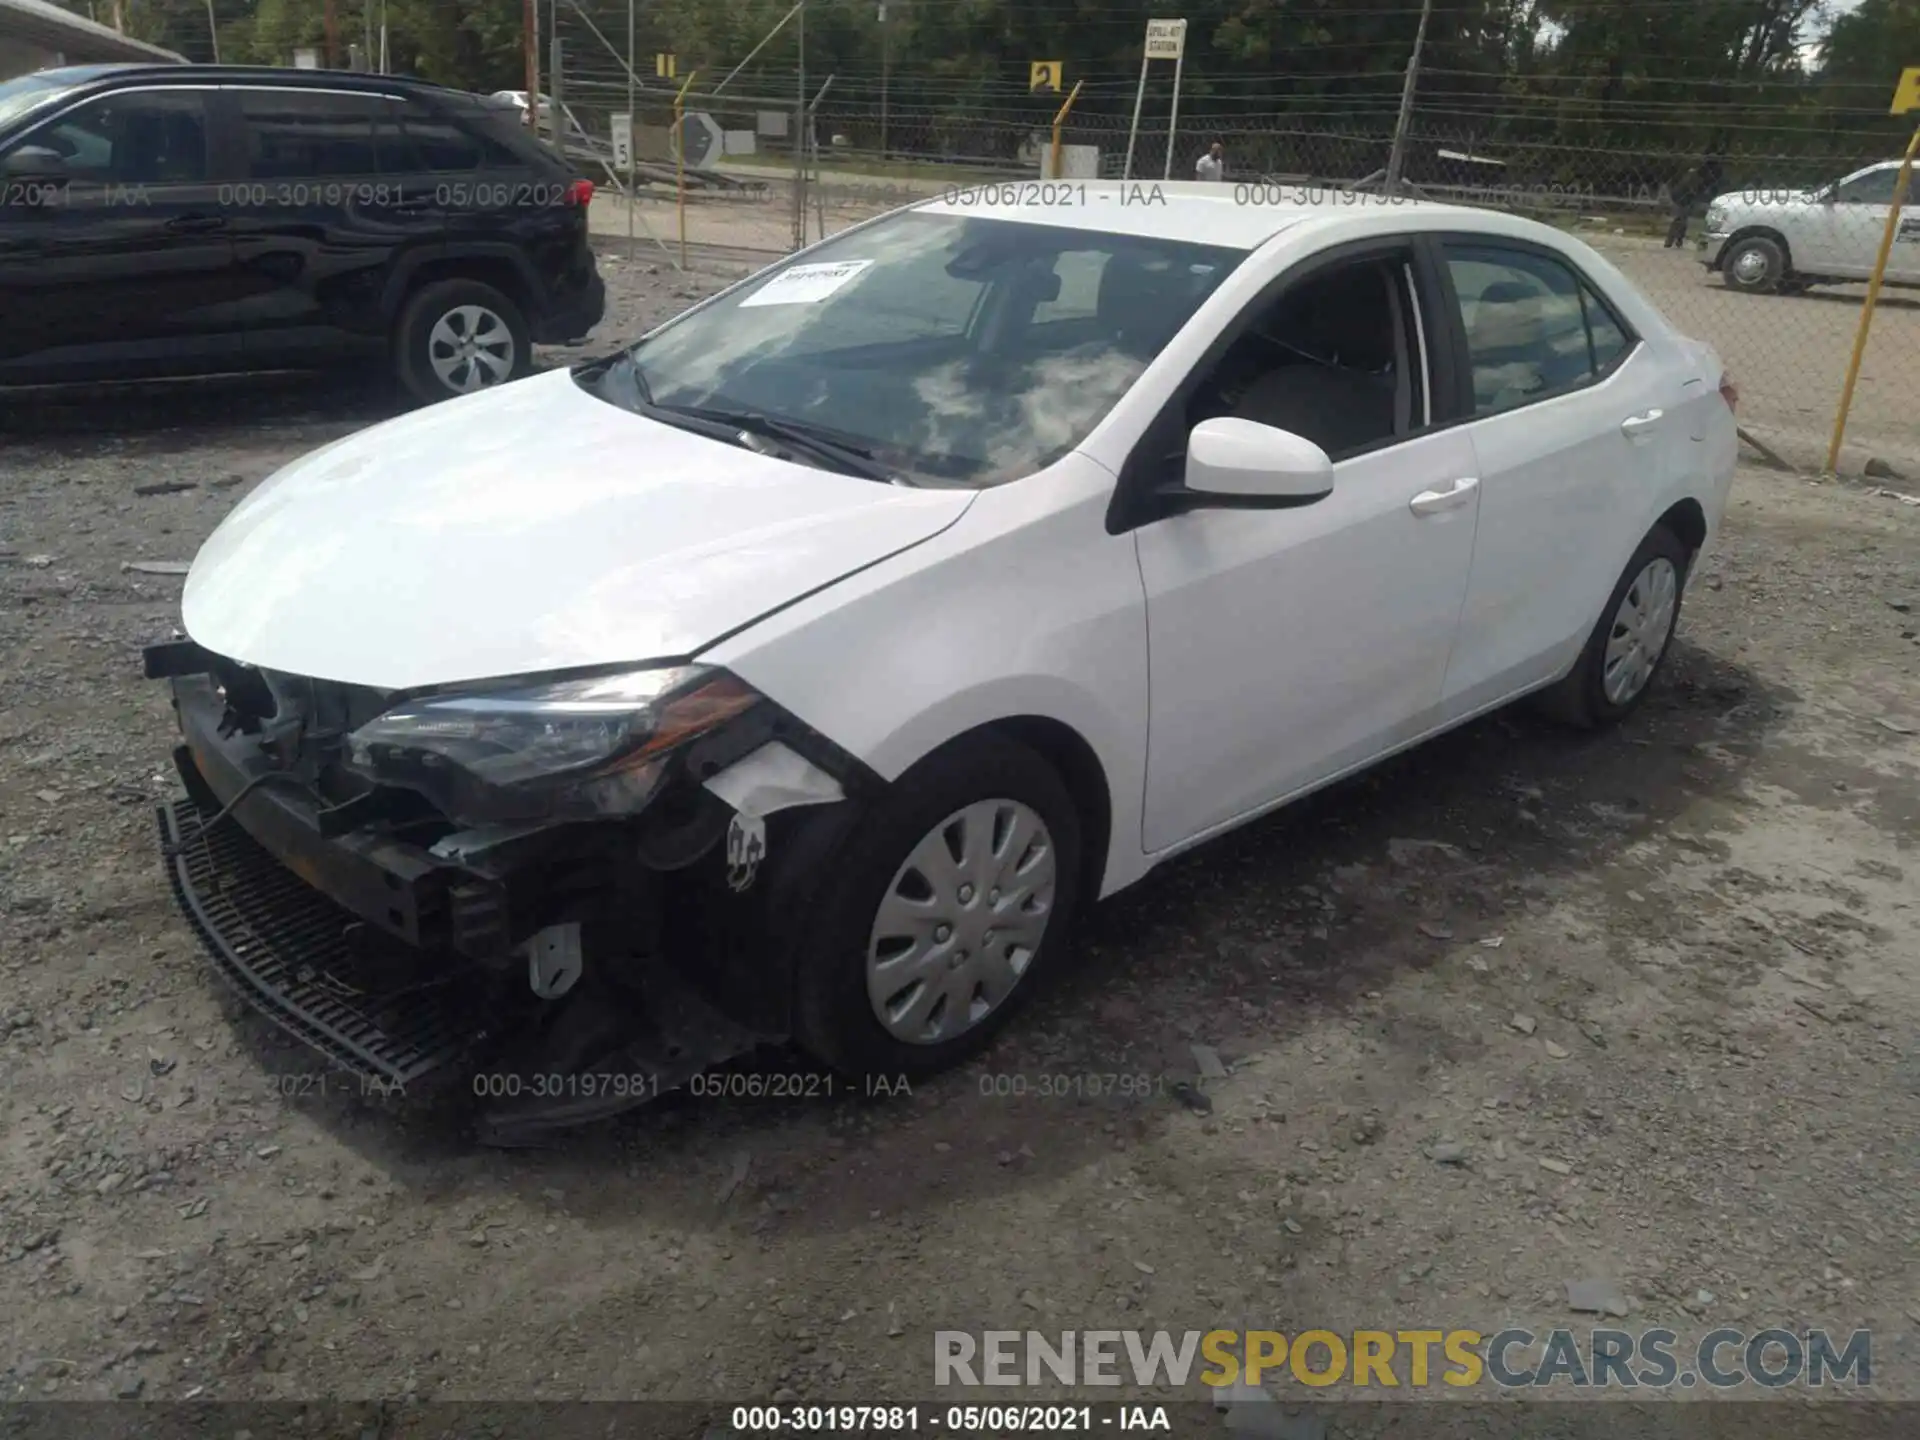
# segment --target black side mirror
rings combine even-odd
[[[56,151],[42,146],[23,145],[11,151],[0,165],[0,172],[13,179],[54,180],[65,179],[69,173],[68,161]]]

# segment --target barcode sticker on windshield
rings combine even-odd
[[[853,280],[872,263],[869,259],[852,261],[797,265],[777,275],[740,302],[740,308],[757,306],[816,303],[829,297]]]

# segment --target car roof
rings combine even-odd
[[[476,100],[481,98],[409,76],[375,74],[361,71],[260,66],[144,63],[133,62],[68,67],[40,72],[48,77],[59,76],[76,87],[111,89],[129,82],[153,82],[171,85],[221,83],[270,83],[276,86],[302,86],[326,89],[404,89]]]
[[[1532,228],[1517,232],[1495,222],[1512,218],[1468,207],[1386,197],[1309,184],[1248,182],[1239,184],[1198,181],[1080,181],[1042,182],[1021,180],[950,187],[940,196],[912,207],[926,213],[972,216],[1158,239],[1178,240],[1248,251],[1257,249],[1276,236],[1304,224],[1325,225],[1419,215],[1418,228],[1454,228],[1489,233],[1533,234]],[[1357,233],[1400,226],[1359,224],[1340,227]]]

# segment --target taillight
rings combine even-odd
[[[565,199],[567,204],[585,206],[590,202],[595,188],[592,181],[585,179],[577,179],[571,183],[566,192]]]
[[[1719,388],[1720,395],[1731,411],[1736,411],[1739,399],[1739,390],[1730,375],[1724,373]]]

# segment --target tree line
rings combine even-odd
[[[1886,114],[1902,64],[1920,63],[1920,0],[1871,0],[1831,18],[1824,0],[1434,0],[1426,36],[1416,112],[1424,130],[1490,144],[1546,144],[1575,150],[1809,156],[1896,152],[1911,123]],[[939,0],[807,0],[806,71],[835,77],[835,114],[871,111],[884,81],[894,115],[1043,123],[1059,98],[1026,93],[1030,61],[1063,60],[1067,82],[1088,82],[1074,112],[1088,122],[1123,121],[1132,106],[1146,18],[1171,13],[1189,20],[1181,103],[1184,127],[1234,129],[1253,119],[1370,133],[1389,131],[1420,15],[1416,0]],[[387,22],[390,68],[475,92],[524,86],[522,0],[334,0],[340,53],[365,34],[368,5]],[[635,0],[636,49],[647,77],[655,50],[675,53],[681,73],[730,71],[783,18],[792,0]],[[211,0],[222,61],[287,65],[295,49],[324,43],[325,0]],[[122,0],[128,30],[196,59],[212,58],[207,0]],[[788,24],[734,88],[793,92],[797,27]],[[587,33],[580,14],[623,49],[629,21],[625,0],[562,0],[570,37]],[[1159,65],[1150,94],[1163,114],[1172,72]],[[617,74],[618,60],[606,52],[589,58],[599,76]]]

